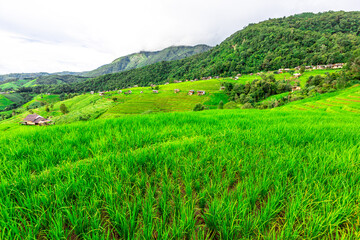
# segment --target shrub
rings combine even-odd
[[[254,108],[252,104],[250,103],[245,103],[242,107],[242,109],[250,109]]]
[[[196,104],[193,110],[194,111],[203,111],[205,108],[203,104],[199,103],[197,104]]]
[[[60,111],[64,114],[68,113],[69,111],[65,104],[61,104],[60,107]]]
[[[224,104],[222,100],[219,102],[218,109],[223,109],[224,108]]]

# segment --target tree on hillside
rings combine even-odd
[[[51,111],[50,110],[49,106],[47,105],[46,104],[45,111],[47,112]]]
[[[115,103],[118,99],[117,97],[113,97],[112,99]]]
[[[69,111],[65,104],[61,104],[60,107],[60,111],[64,114],[68,113]]]
[[[301,66],[300,69],[300,74],[303,74],[305,71],[305,66]]]
[[[206,108],[202,105],[204,104],[199,103],[197,104],[196,104],[193,110],[194,111],[202,111]]]
[[[218,109],[223,109],[224,108],[224,104],[222,100],[219,102]]]

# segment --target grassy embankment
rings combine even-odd
[[[46,95],[42,94],[37,96],[31,101],[23,106],[23,113],[1,123],[0,129],[13,128],[15,123],[20,122],[29,112],[25,110],[29,106],[30,108],[39,107],[32,111],[45,117],[51,117],[57,124],[66,123],[70,123],[78,121],[93,120],[99,118],[112,118],[125,116],[129,114],[155,113],[158,112],[170,112],[191,111],[197,103],[202,103],[210,109],[216,109],[220,101],[227,103],[229,98],[223,92],[219,91],[221,82],[237,82],[243,84],[261,78],[256,75],[244,75],[237,80],[228,78],[191,82],[176,83],[167,85],[160,85],[160,89],[158,94],[154,94],[149,87],[133,88],[122,91],[132,90],[133,93],[129,95],[119,94],[116,92],[109,92],[102,96],[97,94],[92,95],[88,93],[63,101],[59,102],[59,97],[56,95]],[[302,83],[305,82],[310,75],[324,74],[327,72],[334,72],[339,70],[316,70],[304,73],[298,80]],[[188,96],[187,91],[192,90],[206,90],[206,96]],[[288,73],[274,75],[276,80],[289,79],[296,79]],[[64,103],[67,106],[70,112],[64,116],[60,111],[60,105]],[[45,107],[41,107],[41,102],[49,104],[53,104],[53,108],[48,112],[45,111]],[[173,92],[176,88],[181,89],[180,93],[176,94]],[[118,99],[115,103],[112,99],[114,97]],[[275,95],[273,98],[280,97]]]
[[[0,135],[0,207],[0,220],[1,238],[7,239],[26,238],[41,238],[58,239],[62,238],[107,239],[111,237],[129,239],[171,238],[180,239],[184,238],[199,239],[211,238],[232,239],[280,238],[284,239],[339,238],[355,239],[359,237],[360,225],[358,195],[360,190],[358,164],[360,153],[360,115],[349,111],[339,114],[317,110],[305,111],[280,109],[276,110],[219,110],[183,113],[162,113],[151,115],[135,115],[117,119],[100,120],[48,127],[23,127]],[[351,96],[359,96],[359,92],[352,92]]]

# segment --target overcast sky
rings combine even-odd
[[[271,18],[287,16],[303,12],[321,12],[331,10],[360,11],[360,0],[251,0],[247,1],[237,0],[154,0],[103,0],[99,1],[87,0],[0,0],[0,74],[19,72],[35,72],[80,71],[91,70],[109,62],[118,57],[143,50],[160,50],[172,45],[194,45],[203,43],[213,46],[220,43],[229,36],[250,23],[254,23]]]

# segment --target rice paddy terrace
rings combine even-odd
[[[356,86],[339,93],[324,94],[317,98],[302,100],[273,110],[213,110],[201,112],[171,113],[162,113],[147,115],[129,115],[125,117],[43,127],[20,127],[0,134],[0,233],[2,239],[226,239],[354,239],[360,238],[359,196],[360,188],[359,160],[360,156],[360,114],[355,110],[359,108],[360,86]],[[74,106],[80,107],[82,101],[73,101]],[[108,101],[111,109],[118,106]],[[141,97],[134,94],[133,99]],[[93,99],[101,97],[92,95]]]
[[[359,84],[354,86],[343,90],[325,94],[319,95],[315,97],[295,102],[286,105],[276,110],[289,110],[312,111],[323,111],[337,113],[345,113],[347,112],[360,113],[360,88]]]

